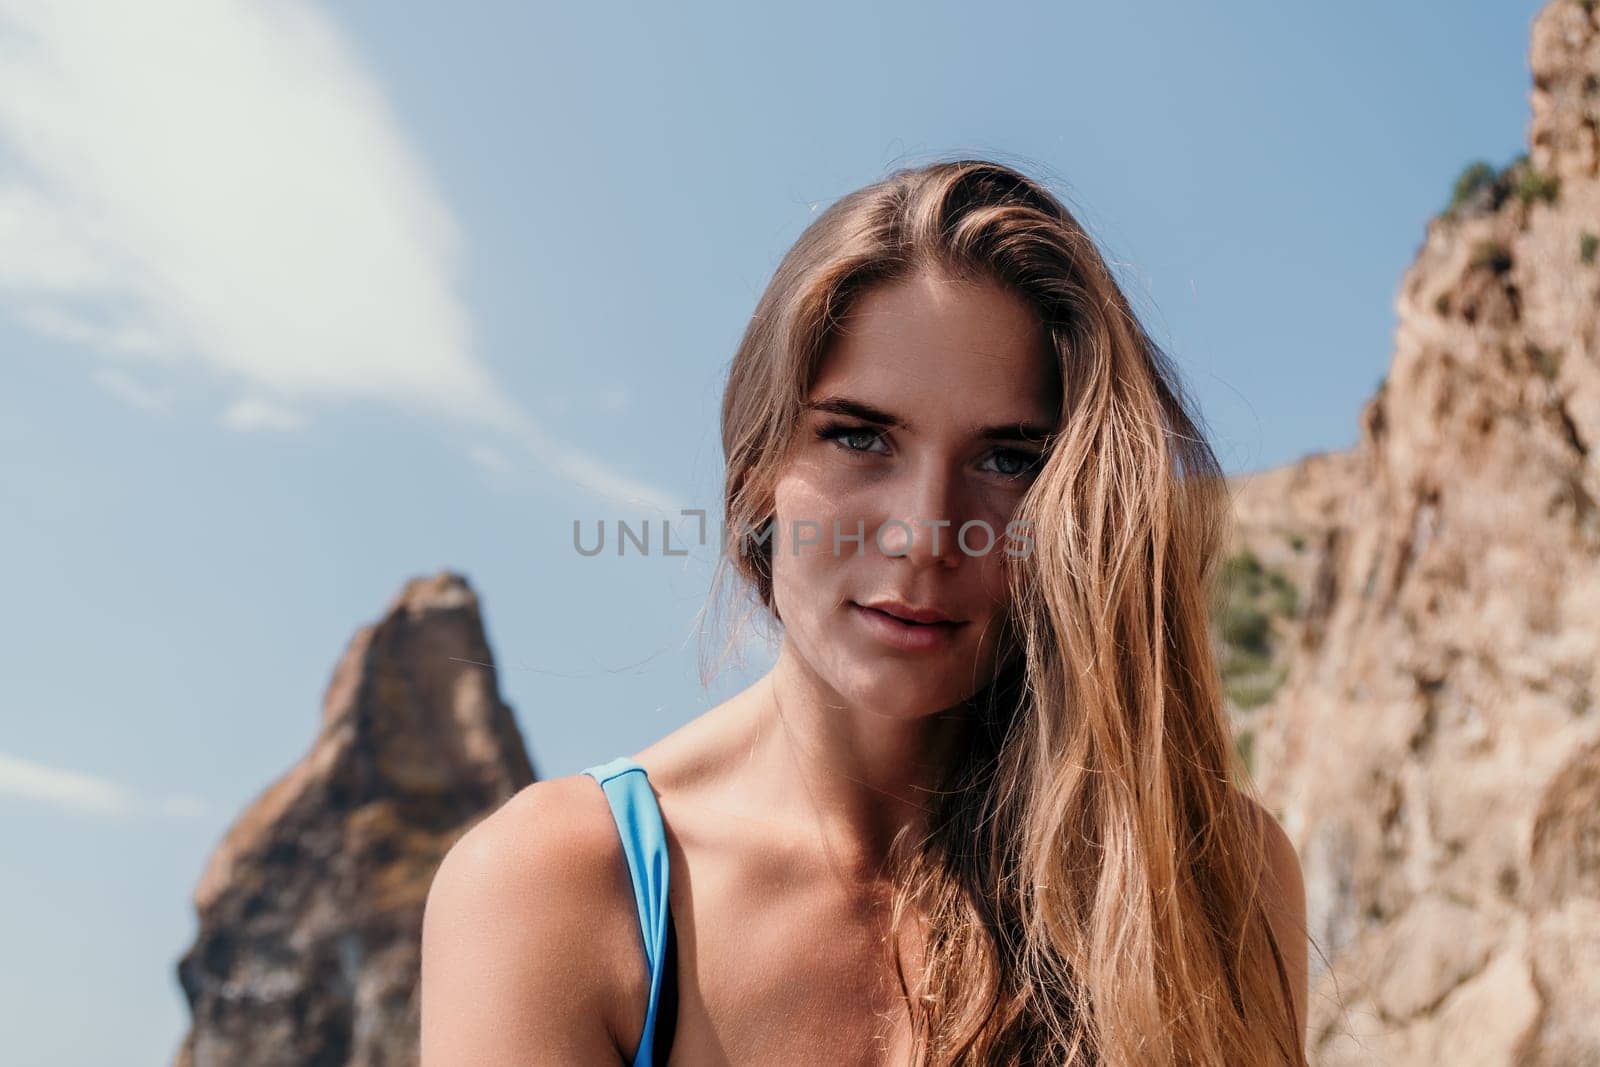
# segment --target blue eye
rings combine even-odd
[[[869,447],[856,447],[846,442],[865,439],[869,442],[882,439],[881,432],[867,425],[838,422],[829,422],[817,427],[816,435],[819,439],[833,441],[847,452],[858,453],[869,452]]]
[[[1017,465],[1015,470],[1000,470],[995,472],[1009,478],[1016,478],[1034,471],[1043,463],[1044,455],[1012,449],[997,449],[991,456],[1004,459]]]

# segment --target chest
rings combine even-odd
[[[887,902],[879,892],[841,890],[822,879],[773,878],[771,872],[705,864],[674,893],[673,907],[679,935],[679,1005],[672,1064],[783,1064],[811,1062],[869,1065],[905,1064],[909,1050],[909,1022],[898,987],[890,945]]]

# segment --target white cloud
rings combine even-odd
[[[108,280],[99,262],[72,225],[60,215],[58,205],[34,190],[11,181],[0,184],[0,286],[55,292],[71,292],[105,287]]]
[[[551,440],[531,425],[523,435],[524,442],[544,467],[564,479],[616,504],[664,513],[675,518],[682,509],[690,507],[689,503],[662,489],[619,472],[578,449]]]
[[[0,753],[0,795],[10,795],[76,813],[105,818],[157,816],[188,818],[203,816],[210,808],[204,800],[187,794],[174,794],[158,798],[147,798],[111,781],[90,774],[51,767]]]
[[[43,336],[68,343],[95,347],[109,353],[150,358],[170,362],[176,350],[173,342],[160,336],[148,327],[129,319],[112,325],[96,322],[59,307],[41,304],[18,308],[14,313],[18,321]]]
[[[154,414],[163,414],[169,411],[172,405],[171,395],[167,392],[148,385],[127,371],[117,367],[105,366],[94,371],[93,380],[100,386],[130,406]]]
[[[510,462],[500,450],[487,445],[479,445],[471,448],[468,453],[471,459],[486,471],[491,474],[499,476],[510,474],[513,468]]]
[[[223,413],[220,419],[221,424],[230,429],[241,432],[268,431],[289,432],[304,428],[305,416],[291,409],[266,400],[251,398],[232,403]]]
[[[22,166],[0,194],[0,278],[12,289],[56,295],[90,319],[147,321],[219,371],[293,395],[377,397],[449,416],[515,422],[471,353],[466,312],[452,289],[460,238],[379,91],[326,17],[305,3],[177,0],[131,5],[55,0],[48,4],[7,0],[0,8],[6,32],[0,74],[0,129]]]
[[[223,416],[224,425],[285,428],[268,410],[299,412],[324,401],[371,400],[512,435],[557,473],[575,471],[593,491],[664,495],[548,441],[524,411],[503,397],[473,349],[469,314],[457,292],[462,237],[384,95],[330,18],[306,0],[149,0],[136,4],[75,0],[0,0],[0,298],[20,321],[51,338],[128,358],[186,359],[238,384],[247,399]]]

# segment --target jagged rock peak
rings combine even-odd
[[[511,710],[501,698],[476,596],[464,577],[444,573],[408,581],[379,622],[358,630],[341,658],[327,690],[319,731],[308,753],[245,810],[215,852],[194,894],[200,933],[177,967],[194,1024],[177,1055],[179,1067],[264,1064],[412,1064],[417,1054],[421,914],[428,886],[444,853],[464,831],[535,778]]]

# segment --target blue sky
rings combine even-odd
[[[454,5],[156,0],[140,5],[0,2],[0,527],[10,606],[0,625],[0,1023],[9,1062],[29,1065],[166,1064],[188,1022],[173,967],[195,930],[188,894],[231,818],[306,751],[333,663],[356,627],[376,618],[406,578],[454,568],[479,590],[502,680],[542,776],[561,775],[644,746],[759,674],[760,658],[702,689],[693,632],[711,559],[580,558],[570,545],[573,519],[643,519],[679,505],[718,509],[720,377],[772,268],[819,208],[894,168],[956,153],[993,156],[1047,178],[1091,228],[1154,333],[1185,371],[1229,471],[1255,470],[1354,442],[1357,410],[1388,366],[1395,287],[1460,169],[1473,158],[1509,162],[1526,140],[1530,0],[1492,3],[926,5]]]

